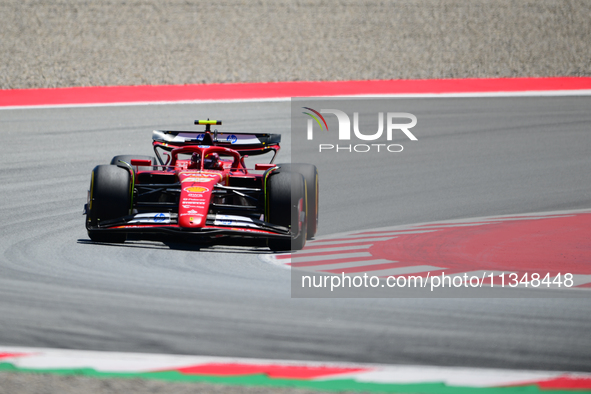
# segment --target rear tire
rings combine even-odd
[[[318,211],[319,189],[319,182],[318,171],[315,165],[304,163],[286,163],[282,164],[278,164],[280,167],[279,171],[291,171],[300,173],[306,182],[306,187],[307,191],[306,194],[308,211],[307,212],[307,239],[312,239],[317,232],[318,224]]]
[[[267,184],[268,222],[290,228],[294,235],[291,240],[279,239],[268,239],[268,245],[272,251],[278,251],[300,250],[304,247],[306,240],[306,233],[307,227],[306,223],[307,211],[305,193],[306,189],[306,185],[302,175],[296,172],[284,172],[275,173],[270,175]],[[306,215],[300,229],[300,211]]]
[[[129,215],[130,211],[132,190],[131,189],[131,177],[129,171],[114,165],[99,165],[93,169],[91,181],[86,223],[89,237],[92,241],[99,242],[123,243],[126,239],[126,234],[118,233],[113,233],[103,230],[90,229],[96,227],[103,221],[114,219]]]

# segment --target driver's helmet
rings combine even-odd
[[[219,169],[221,164],[219,161],[219,154],[217,153],[210,153],[212,154],[208,154],[205,158],[204,164],[204,168],[211,169]]]
[[[188,169],[200,169],[201,158],[199,153],[196,152],[192,153],[192,154],[190,162],[188,166]]]

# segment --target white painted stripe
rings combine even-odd
[[[323,244],[328,243],[336,245],[345,244],[356,242],[368,242],[368,243],[388,240],[396,238],[395,236],[379,237],[372,238],[370,235],[366,237],[358,238],[352,238],[344,240],[335,241],[331,239],[327,239],[317,240],[314,241],[314,246]],[[336,238],[346,238],[344,237],[334,237]]]
[[[574,287],[584,285],[590,283],[591,283],[591,275],[587,275],[575,274],[573,277]],[[563,280],[565,279],[563,278],[562,278]],[[561,287],[564,288],[564,287],[565,286]]]
[[[477,223],[467,223],[449,224],[435,225],[431,225],[423,227],[418,226],[413,228],[418,230],[419,229],[439,229],[443,228],[464,227],[468,227],[485,225],[490,224],[491,220],[487,222]],[[395,231],[397,230],[393,230],[391,231]],[[386,233],[388,232],[383,232]]]
[[[314,249],[308,249],[307,247],[300,251],[291,254],[296,257],[310,254],[327,252],[340,251],[352,250],[359,249],[364,249],[368,248],[372,246],[372,244],[365,244],[363,245],[341,246],[334,247],[330,247]]]
[[[438,225],[434,224],[424,225],[418,225],[411,228],[418,229],[424,228],[427,229],[434,229],[435,232],[438,229],[446,228],[463,227],[467,227],[489,225],[495,223],[511,221],[530,220],[537,220],[553,218],[560,218],[571,217],[575,215],[547,215],[545,216],[534,216],[512,217],[486,218],[486,222],[465,222],[453,224],[444,224]],[[387,231],[379,232],[379,235],[384,234],[394,233],[401,230],[389,230]],[[357,233],[354,235],[361,235],[364,233]]]
[[[472,387],[479,388],[529,384],[533,382],[546,380],[564,375],[563,373],[557,372],[533,371],[521,371],[488,369],[466,368],[434,367],[430,366],[421,368],[417,368],[413,366],[392,366],[392,367],[360,373],[339,375],[340,380],[350,376],[359,382],[390,384],[411,384],[419,382],[426,383],[443,383],[448,386],[459,387]],[[331,380],[329,377],[322,380]]]
[[[377,233],[370,230],[371,234],[363,233],[355,233],[351,234],[351,237],[359,237],[364,236],[366,237],[374,235],[375,236],[394,236],[412,234],[417,234],[433,232],[437,231],[437,229],[425,228],[426,229],[421,229],[399,230],[395,230],[380,232]]]
[[[291,263],[292,258],[301,258],[309,256],[313,256],[320,253],[331,252],[345,252],[349,250],[367,249],[374,245],[370,243],[362,245],[344,246],[331,247],[314,249],[308,249],[304,248],[303,250],[292,253],[280,254],[274,255],[275,261],[285,263],[283,264]]]
[[[274,255],[272,254],[258,254],[257,256],[259,260],[265,263],[273,265],[282,269],[284,269],[291,270],[291,266],[286,263],[290,263],[290,259],[284,259],[280,260],[276,259]]]
[[[527,220],[538,220],[547,219],[560,218],[571,217],[575,215],[548,215],[546,216],[536,216],[520,217],[516,217],[500,218],[496,219],[492,218],[488,220],[489,224],[496,222],[514,221]]]
[[[207,363],[225,361],[223,358],[211,357],[176,355],[106,352],[53,349],[10,347],[0,347],[0,352],[6,352],[33,353],[29,356],[10,358],[3,358],[2,361],[10,363],[20,368],[37,369],[49,369],[92,368],[100,372],[134,372],[138,373],[185,367]]]
[[[314,256],[308,256],[297,258],[292,257],[291,261],[292,263],[307,262],[325,261],[332,260],[347,258],[371,257],[372,257],[371,253],[367,252],[359,252],[357,253],[347,253],[330,255]]]
[[[364,232],[356,232],[349,235],[352,236],[368,236],[375,235],[377,236],[398,235],[438,231],[438,229],[460,227],[468,227],[488,225],[499,222],[526,220],[536,220],[554,218],[560,218],[571,217],[575,215],[548,215],[544,216],[534,216],[512,217],[487,218],[487,222],[468,222],[464,221],[460,223],[450,224],[443,224],[439,225],[435,224],[424,225],[404,226],[400,228],[381,231],[377,230],[367,230]]]
[[[579,90],[562,90],[540,91],[500,92],[447,93],[405,94],[382,94],[378,95],[372,94],[342,95],[306,96],[310,97],[357,98],[398,98],[402,99],[425,98],[479,98],[502,97],[550,97],[573,96],[591,96],[591,90],[585,89]],[[273,97],[269,98],[235,99],[205,100],[189,100],[142,102],[104,103],[71,104],[35,105],[13,106],[0,106],[0,110],[21,109],[45,109],[68,108],[99,107],[128,106],[164,105],[187,104],[233,103],[254,102],[274,102],[289,101],[293,97]]]
[[[72,104],[33,105],[15,106],[0,106],[0,110],[9,109],[48,109],[71,108],[104,107],[133,106],[163,105],[190,104],[213,104],[253,102],[277,102],[290,101],[291,97],[278,97],[274,98],[265,98],[259,99],[255,98],[251,99],[232,99],[210,100],[190,100],[168,101],[140,102],[105,103]]]
[[[394,261],[383,259],[373,259],[375,260],[358,261],[346,263],[327,264],[323,265],[304,267],[300,267],[296,266],[291,268],[300,271],[317,272],[326,271],[340,269],[344,269],[374,265],[388,263],[397,263]],[[349,275],[355,275],[354,273]]]

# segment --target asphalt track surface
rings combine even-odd
[[[188,128],[193,119],[205,117],[224,119],[224,130],[281,132],[289,142],[291,109],[288,102],[266,103],[199,104],[47,109],[0,110],[0,128],[4,147],[0,160],[1,231],[0,250],[0,342],[4,345],[246,357],[584,371],[591,371],[591,300],[578,299],[290,299],[290,272],[259,260],[264,249],[237,247],[201,247],[196,245],[135,241],[120,245],[92,244],[85,235],[82,212],[92,168],[118,154],[151,154],[150,133],[153,128]],[[591,114],[589,97],[520,98],[401,99],[398,111],[415,113],[420,123],[414,130],[420,141],[405,144],[405,152],[389,157],[371,157],[351,174],[351,180],[363,179],[371,188],[336,182],[347,155],[332,155],[317,164],[321,174],[321,225],[319,235],[403,224],[452,219],[591,207]],[[285,143],[280,161],[289,159],[289,143]]]

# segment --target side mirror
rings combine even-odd
[[[152,162],[151,160],[137,159],[132,159],[131,161],[131,165],[134,166],[152,166]]]
[[[274,164],[255,164],[255,170],[265,170],[265,171],[276,167],[276,165]]]

